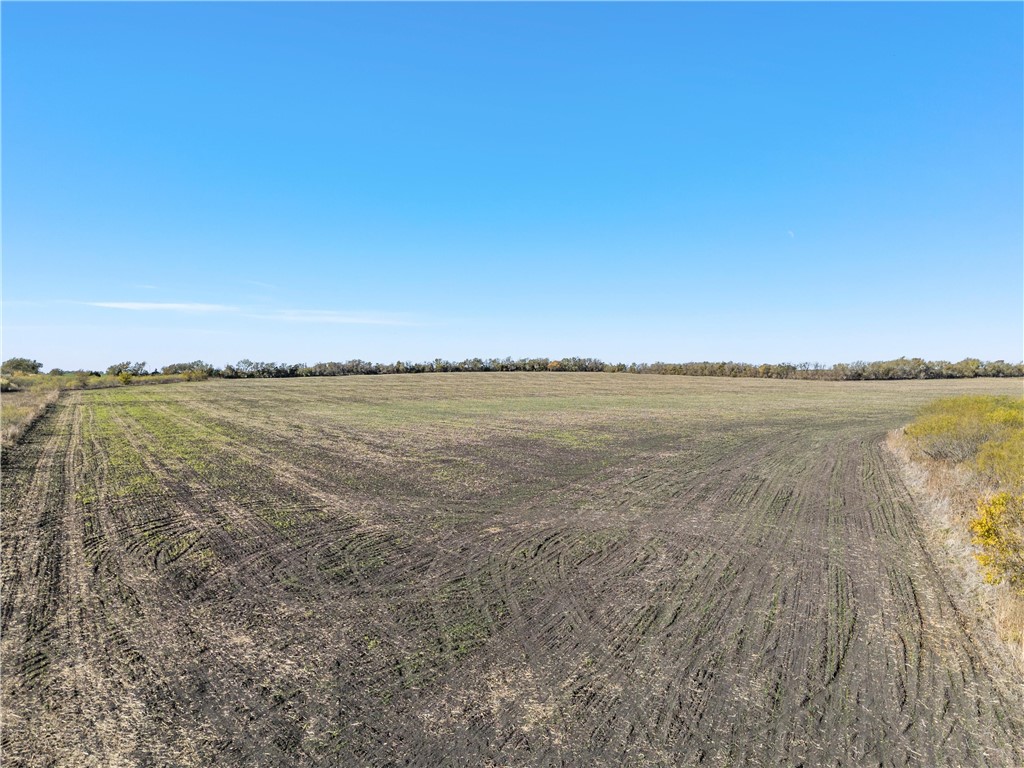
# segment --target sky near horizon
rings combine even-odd
[[[100,368],[128,358],[158,365],[201,358],[218,366],[244,358],[280,362],[587,355],[610,361],[838,362],[907,356],[1022,360],[1024,343],[1024,7],[1020,3],[710,4],[2,3],[2,71],[3,357],[27,356],[51,368]]]

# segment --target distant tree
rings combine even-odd
[[[22,357],[13,357],[0,364],[0,372],[8,375],[16,373],[20,373],[35,374],[39,373],[42,367],[42,363]]]
[[[676,363],[658,362],[650,363],[610,364],[595,358],[566,357],[556,360],[545,358],[476,358],[457,361],[436,358],[428,362],[396,361],[392,363],[377,363],[356,359],[343,362],[293,363],[262,362],[245,359],[218,369],[200,360],[163,366],[161,373],[179,375],[186,380],[204,379],[210,376],[229,378],[281,378],[301,376],[334,376],[437,372],[558,371],[563,372],[623,372],[644,374],[822,380],[879,380],[1024,376],[1024,363],[986,362],[971,358],[955,363],[903,357],[885,361],[843,363],[827,366],[817,363],[771,363],[755,364],[730,361],[711,361]],[[136,376],[148,375],[144,363],[122,362],[107,368],[107,375],[116,376],[123,372]],[[4,363],[4,372],[37,372],[41,366],[36,361],[14,358]]]
[[[1016,364],[1006,363],[1003,359],[982,364],[981,372],[986,376],[998,377],[1017,376],[1024,376],[1024,363]]]
[[[133,376],[146,375],[145,362],[132,363],[130,360],[125,362],[117,363],[108,367],[106,371],[106,375],[117,376],[126,371]]]
[[[205,378],[213,374],[214,368],[212,365],[200,360],[189,362],[179,363],[163,366],[160,372],[164,374],[186,374],[191,375],[191,378]],[[190,376],[185,377],[190,379]]]
[[[973,378],[978,376],[982,366],[982,360],[974,358],[965,358],[953,366],[956,377]]]

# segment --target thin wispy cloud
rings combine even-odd
[[[192,303],[127,302],[85,302],[90,306],[112,309],[135,311],[152,311],[198,313],[225,312],[237,311],[237,307],[218,304]]]
[[[47,307],[61,302],[49,300],[45,301],[29,300],[24,300],[4,299],[3,304],[7,307]]]
[[[259,287],[268,289],[272,289],[276,290],[277,286],[272,284],[256,280],[247,279],[242,281],[242,283]]]
[[[251,315],[251,317],[292,323],[364,325],[405,326],[413,326],[419,324],[406,317],[394,314],[371,312],[347,312],[331,310],[314,310],[286,309],[265,314]]]

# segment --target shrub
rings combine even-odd
[[[970,522],[970,528],[973,534],[973,542],[982,549],[974,555],[985,570],[985,580],[991,583],[1007,582],[1011,589],[1024,596],[1024,496],[1003,492],[977,502],[977,515]]]
[[[913,440],[917,450],[933,459],[951,462],[973,471],[973,484],[981,496],[976,503],[976,514],[969,522],[973,543],[980,549],[974,554],[990,583],[1006,582],[1013,591],[1024,596],[1024,398],[981,396],[969,396],[939,400],[923,409],[918,419],[906,429],[906,435]]]
[[[1015,430],[1004,438],[990,440],[983,444],[978,451],[975,463],[978,473],[988,481],[1011,492],[1018,493],[1024,492],[1024,428]]]
[[[965,396],[939,400],[923,409],[916,421],[907,428],[906,433],[916,444],[919,451],[933,459],[961,462],[973,460],[986,443],[1009,438],[1017,430],[1024,429],[1024,400],[1010,397],[980,396]]]

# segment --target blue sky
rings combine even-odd
[[[1006,4],[208,4],[62,4],[5,2],[2,7],[3,356],[33,356],[47,367],[100,367],[129,358],[159,364],[202,358],[219,365],[243,358],[294,362],[579,355],[612,360],[846,361],[897,357],[1021,359],[1024,329],[1024,5]]]

